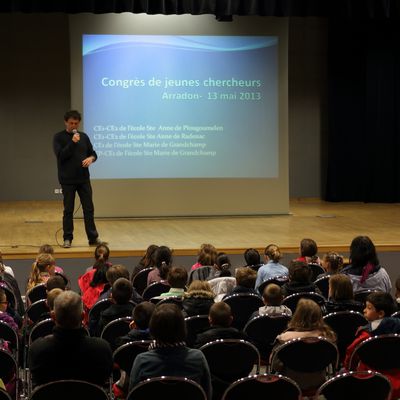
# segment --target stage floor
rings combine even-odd
[[[254,247],[262,251],[268,243],[275,243],[285,252],[296,253],[301,239],[307,237],[313,238],[317,242],[320,254],[328,250],[347,252],[351,241],[356,235],[367,235],[371,237],[379,251],[400,251],[400,204],[329,203],[316,199],[291,199],[290,204],[290,215],[255,216],[162,218],[133,218],[117,219],[109,218],[95,219],[101,239],[107,242],[115,256],[141,256],[148,245],[154,243],[171,247],[176,255],[195,255],[201,243],[211,243],[220,251],[224,251],[230,254],[242,254],[247,247]],[[7,259],[29,259],[33,257],[41,244],[48,243],[54,246],[58,257],[70,258],[93,257],[93,248],[88,246],[82,219],[75,219],[75,236],[72,249],[64,249],[58,246],[63,242],[61,229],[62,205],[61,201],[32,201],[28,202],[0,202],[0,249]]]

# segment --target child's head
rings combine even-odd
[[[154,244],[150,244],[152,245],[149,245],[144,256],[142,257],[141,262],[142,263],[144,267],[152,267],[154,264],[154,256],[155,252],[159,246]]]
[[[252,266],[259,265],[261,262],[261,258],[260,254],[257,249],[252,248],[248,248],[244,253],[244,257],[247,266]]]
[[[187,334],[185,321],[181,310],[176,304],[165,303],[167,304],[161,304],[155,308],[151,317],[149,325],[150,333],[157,342],[168,345],[183,342],[186,338],[186,334]]]
[[[328,252],[323,256],[322,261],[322,265],[327,272],[332,273],[336,273],[343,268],[343,256],[340,255],[336,252]]]
[[[110,250],[108,246],[106,244],[102,243],[95,248],[94,256],[96,261],[100,261],[106,262],[109,258],[110,254]]]
[[[47,304],[51,312],[52,311],[54,310],[54,303],[55,299],[65,290],[59,288],[55,288],[48,291],[47,296]]]
[[[120,264],[116,264],[118,265],[113,265],[108,268],[106,272],[106,278],[110,285],[112,286],[116,280],[120,278],[124,278],[128,279],[130,278],[128,269],[124,266]]]
[[[279,248],[279,247],[274,244],[269,244],[265,249],[264,253],[266,261],[270,260],[274,262],[274,263],[278,263],[281,258],[282,258],[282,254]]]
[[[40,254],[43,253],[54,255],[54,249],[52,245],[48,244],[42,244],[44,245],[40,246],[38,253]]]
[[[348,275],[342,274],[334,274],[329,277],[329,293],[328,297],[335,301],[342,301],[351,300],[354,298],[353,291],[353,286],[351,280]]]
[[[40,273],[49,273],[50,275],[54,275],[55,269],[55,261],[52,255],[50,254],[44,253],[40,253],[37,257],[36,261],[34,264],[34,268]]]
[[[1,312],[5,312],[7,310],[8,304],[8,303],[5,291],[1,288],[0,289],[0,310]]]
[[[184,289],[186,286],[187,281],[188,277],[188,274],[185,268],[181,267],[173,267],[168,270],[167,280],[168,282],[172,288],[179,288]]]
[[[49,292],[54,289],[57,288],[62,289],[60,290],[65,290],[67,285],[65,280],[62,276],[58,275],[53,275],[55,276],[52,276],[47,280],[46,285],[47,292]]]
[[[137,330],[138,329],[143,330],[148,329],[150,320],[156,306],[153,303],[145,301],[136,305],[134,309],[133,308],[132,316]]]
[[[319,305],[312,300],[303,298],[298,302],[295,312],[292,317],[291,321],[288,324],[288,328],[297,331],[311,331],[315,330],[320,332],[321,336],[323,336],[331,340],[335,340],[335,334],[329,326],[324,322],[321,309]]]
[[[112,286],[112,298],[115,302],[117,304],[127,304],[130,300],[132,296],[133,291],[133,287],[131,281],[125,278],[118,278],[114,283]]]
[[[300,253],[302,257],[313,257],[317,255],[318,249],[316,242],[312,239],[308,238],[305,238],[301,240],[300,245]]]
[[[215,264],[216,262],[217,255],[217,251],[215,247],[211,244],[205,243],[201,245],[198,255],[197,261],[203,266],[211,266]]]
[[[235,272],[236,282],[238,286],[240,286],[248,288],[254,288],[257,276],[257,272],[249,267],[238,267]]]
[[[166,246],[160,246],[155,250],[154,259],[155,265],[159,270],[161,279],[166,279],[170,268],[172,263],[172,252],[170,248]]]
[[[217,255],[215,263],[215,267],[219,272],[220,270],[219,276],[222,277],[227,276],[231,276],[231,270],[230,272],[231,264],[229,257],[226,253],[221,252]]]
[[[385,292],[372,292],[367,296],[366,303],[364,310],[364,316],[368,321],[372,321],[386,317],[390,317],[390,315],[394,312],[395,308],[394,300],[390,294]]]
[[[264,288],[263,295],[263,300],[265,305],[270,306],[280,306],[282,302],[283,298],[283,295],[281,287],[279,285],[271,283]]]
[[[231,308],[227,303],[220,301],[222,302],[217,302],[213,304],[210,308],[209,313],[209,321],[211,326],[218,326],[227,328],[231,326],[233,319]]]
[[[213,294],[212,288],[211,287],[208,281],[198,280],[193,280],[189,286],[188,289],[187,293],[190,294],[191,292],[198,291],[205,291],[209,292]]]
[[[311,271],[306,262],[300,261],[292,260],[289,266],[289,277],[290,281],[293,281],[306,284],[310,283],[311,279]]]

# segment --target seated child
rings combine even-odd
[[[264,288],[263,295],[263,301],[265,305],[259,308],[259,310],[255,311],[252,315],[250,319],[256,316],[261,315],[273,315],[280,314],[284,313],[290,316],[292,315],[292,311],[286,306],[282,304],[283,296],[281,287],[279,285],[271,283]]]
[[[173,267],[168,271],[167,278],[167,282],[171,287],[169,291],[161,294],[160,297],[180,296],[181,298],[184,294],[186,285],[188,278],[188,274],[185,268],[181,267]]]
[[[254,289],[257,275],[256,271],[249,267],[240,267],[235,270],[236,285],[228,295],[239,293],[250,293],[255,294],[259,297],[259,292]]]
[[[297,293],[302,292],[316,292],[320,294],[319,290],[311,280],[311,271],[307,264],[303,261],[292,260],[290,264],[289,269],[289,282],[285,283],[282,287],[284,297]]]
[[[130,324],[130,331],[127,335],[120,337],[115,340],[115,345],[118,347],[130,342],[142,340],[150,340],[151,336],[149,330],[149,326],[150,320],[156,306],[150,302],[145,301],[135,306],[132,313],[133,320]],[[118,382],[114,385],[113,389],[116,396],[118,394],[122,397],[126,396],[128,389],[129,381],[126,377],[126,372],[120,369],[121,376]]]
[[[200,347],[209,342],[214,341],[218,339],[247,339],[247,336],[242,332],[235,328],[231,326],[233,319],[231,308],[227,303],[221,302],[216,302],[211,306],[209,314],[209,318],[210,328],[203,332],[198,334],[195,341],[195,347],[199,348]]]
[[[4,322],[10,326],[11,326],[11,328],[17,332],[18,332],[18,325],[17,323],[11,315],[7,312],[8,304],[6,294],[4,290],[0,288],[0,321]]]
[[[100,313],[100,316],[96,331],[98,337],[100,336],[105,326],[110,322],[116,319],[124,317],[131,316],[134,305],[130,300],[132,296],[133,289],[132,284],[129,279],[123,278],[118,278],[114,283],[112,287],[111,298],[113,304]]]
[[[388,334],[400,333],[400,319],[391,317],[392,312],[395,308],[394,300],[390,294],[385,292],[375,292],[368,295],[364,311],[364,315],[368,322],[366,326],[360,327],[352,344],[350,344],[346,351],[346,356],[344,362],[344,369],[349,370],[365,371],[371,368],[352,358],[352,365],[350,365],[350,359],[353,352],[360,343],[372,336]],[[396,370],[394,371],[377,371],[382,373],[391,381],[392,387],[392,399],[398,399],[400,396],[400,372]]]

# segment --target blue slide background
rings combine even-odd
[[[149,178],[269,178],[278,176],[278,38],[270,36],[179,36],[123,35],[83,35],[83,76],[84,126],[100,158],[91,169],[92,179]],[[254,82],[249,86],[209,86],[205,84],[211,81],[221,80],[228,84],[235,81]],[[192,86],[165,86],[166,78],[178,85],[191,81]],[[126,87],[121,86],[125,81]]]

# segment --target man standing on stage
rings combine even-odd
[[[64,116],[65,130],[55,134],[53,141],[53,148],[57,158],[58,174],[58,178],[62,188],[64,209],[63,216],[63,230],[64,248],[70,248],[73,238],[73,218],[75,195],[77,191],[82,205],[86,233],[89,241],[89,245],[97,245],[101,243],[96,228],[94,220],[94,207],[92,199],[92,190],[90,181],[89,166],[97,159],[97,155],[93,147],[87,134],[78,131],[81,119],[81,114],[75,110],[70,110]]]

